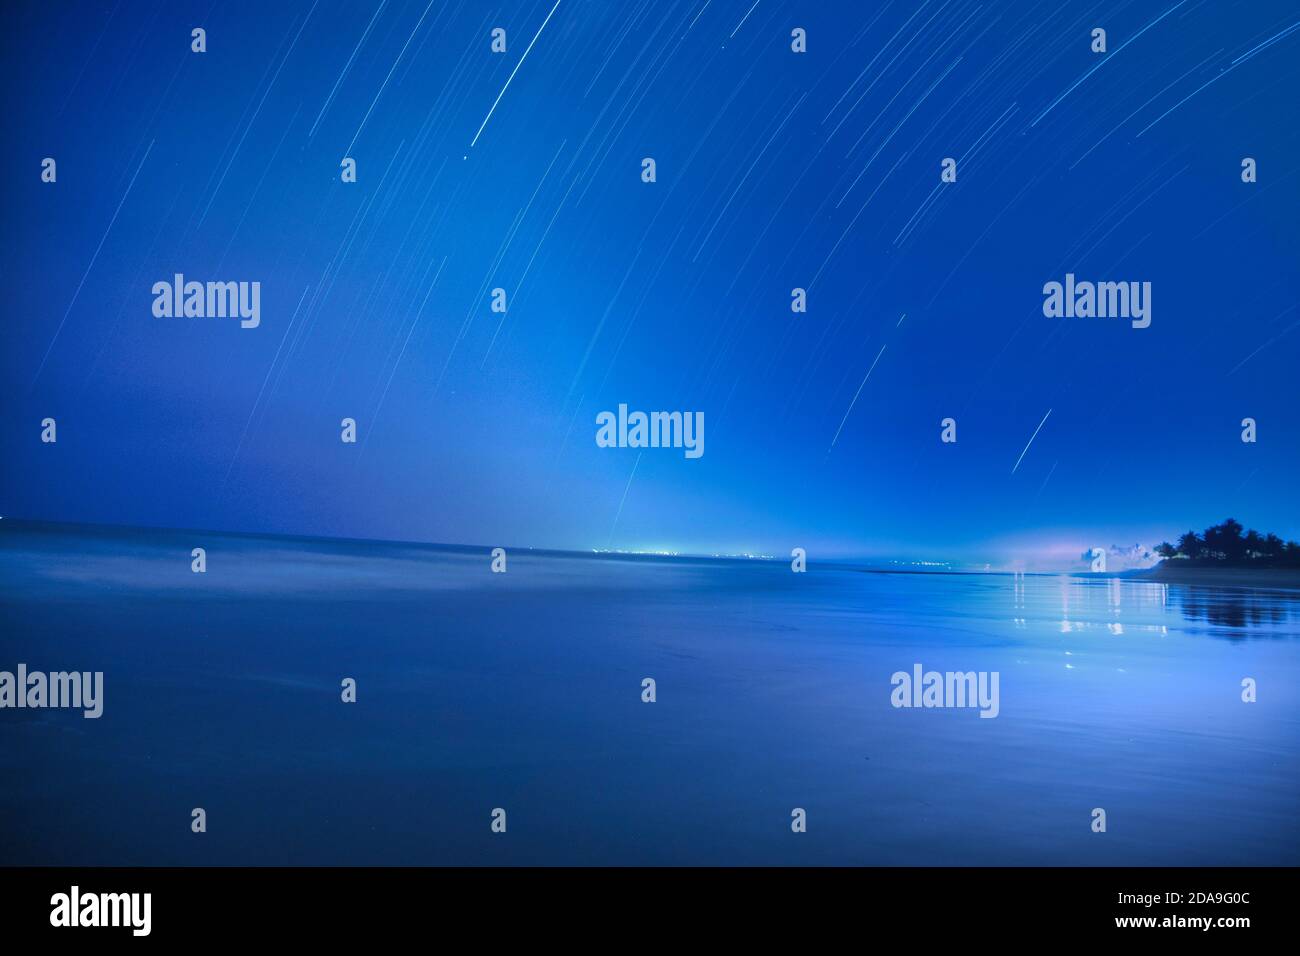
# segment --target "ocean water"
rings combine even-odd
[[[93,721],[72,710],[0,710],[0,863],[89,865],[288,864],[489,864],[1244,865],[1300,863],[1300,595],[1049,576],[882,574],[817,562],[798,575],[784,562],[626,558],[510,551],[507,574],[490,574],[487,549],[36,526],[0,521],[0,669],[104,671],[104,716]],[[926,670],[999,672],[1000,716],[981,720],[976,709],[894,709],[890,676],[920,663]],[[207,549],[207,573],[190,572],[191,547]],[[357,680],[357,703],[340,702],[342,678]],[[207,833],[190,832],[193,807],[207,810]],[[791,832],[791,809],[807,811],[807,833]],[[1258,702],[1240,700],[1244,677],[1257,680]],[[1106,809],[1107,832],[1091,832],[1092,808]],[[507,811],[507,833],[490,831],[493,808]],[[641,702],[642,678],[655,678],[657,702]]]

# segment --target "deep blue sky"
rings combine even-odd
[[[0,359],[0,513],[16,517],[523,546],[860,554],[1050,562],[1091,544],[1155,540],[1232,515],[1249,525],[1299,538],[1300,413],[1295,378],[1300,352],[1300,28],[1296,2],[844,3],[565,0],[500,4],[414,0],[254,3],[7,3],[3,16],[5,333]],[[706,455],[595,447],[595,415],[620,404],[705,412]],[[1070,271],[1085,279],[1151,281],[1154,321],[1142,331],[1121,320],[1044,318],[1041,285]],[[262,282],[260,328],[225,319],[155,319],[150,286],[178,272],[194,279]],[[342,417],[359,421],[359,443],[339,442]],[[810,289],[807,314],[789,311],[794,286]],[[359,182],[338,181],[342,156],[357,159]],[[958,419],[957,445],[939,443],[943,417]],[[940,161],[958,158],[958,182],[940,185]],[[39,442],[43,417],[58,419],[57,445]],[[494,286],[510,295],[505,318],[489,310]],[[1258,419],[1259,442],[1241,443],[1240,420]],[[44,156],[58,160],[57,184],[39,181]],[[507,30],[508,53],[490,52],[491,28]],[[1090,52],[1092,28],[1107,29],[1108,53]],[[189,51],[194,26],[206,28],[208,53]],[[1258,183],[1240,181],[1244,156],[1258,160]],[[790,51],[792,28],[807,29],[808,53]],[[639,178],[645,156],[657,160],[657,183]],[[1048,409],[1052,412],[1013,475],[1012,468]]]

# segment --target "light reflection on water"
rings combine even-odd
[[[662,561],[512,552],[507,575],[490,574],[487,550],[205,535],[209,572],[190,573],[191,533],[20,533],[0,530],[0,665],[104,670],[106,715],[97,722],[58,712],[0,711],[0,746],[22,769],[0,793],[0,819],[24,819],[26,827],[0,843],[0,862],[135,864],[253,863],[1244,864],[1300,862],[1294,804],[1300,785],[1300,598],[1300,594],[1049,576],[876,574],[815,564],[798,576],[784,562]],[[890,675],[920,662],[926,669],[1000,672],[1001,714],[989,721],[968,710],[897,710],[890,705]],[[222,824],[222,840],[189,841],[188,810],[202,804]],[[511,840],[492,841],[485,810],[509,805]],[[787,822],[792,806],[809,810],[809,832],[792,841]],[[358,678],[358,704],[337,702],[342,675]],[[644,675],[657,679],[659,699],[652,707],[639,700]],[[1110,831],[1090,833],[1090,811],[1106,807]],[[1242,703],[1240,682],[1258,681],[1258,703]]]

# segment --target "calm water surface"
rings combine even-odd
[[[1300,864],[1300,595],[1056,577],[879,574],[813,564],[800,576],[783,563],[633,559],[510,552],[508,574],[490,574],[486,549],[35,527],[0,521],[0,669],[104,671],[104,717],[86,721],[78,711],[0,710],[0,863],[41,864]],[[981,720],[973,709],[893,709],[889,677],[918,663],[927,669],[1000,672],[1000,716]],[[208,573],[190,573],[190,548],[207,548]],[[358,703],[340,703],[341,678],[357,679]],[[190,833],[191,808],[207,809],[208,833]],[[808,833],[790,832],[791,808],[807,809]],[[507,809],[508,833],[490,833],[492,808]],[[1106,808],[1108,833],[1090,832],[1092,808]],[[641,703],[641,678],[657,680],[657,703]],[[1242,678],[1258,681],[1258,703],[1241,702]]]

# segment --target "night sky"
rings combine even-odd
[[[0,354],[0,515],[18,518],[513,546],[840,555],[1064,565],[1085,546],[1157,541],[1226,518],[1299,539],[1300,411],[1300,4],[1272,0],[1082,3],[595,1],[121,2],[6,4],[3,17],[5,337]],[[628,408],[704,412],[706,452],[596,447],[596,414]],[[261,321],[154,316],[152,286],[178,273],[194,280],[261,282]],[[1121,319],[1044,317],[1043,283],[1078,279],[1152,283],[1150,328]],[[957,420],[957,443],[939,441],[943,418]],[[339,440],[344,417],[357,420],[357,442]],[[342,158],[356,159],[357,182],[341,182]],[[792,288],[807,289],[807,312],[792,312]],[[45,417],[57,420],[57,443],[40,441]],[[1244,417],[1257,420],[1258,441],[1241,441]],[[1244,157],[1257,160],[1257,183],[1242,182]],[[191,52],[193,28],[206,29],[206,53]],[[1093,28],[1106,29],[1106,53],[1091,51]],[[946,157],[957,159],[956,182],[940,182]],[[506,30],[507,52],[491,51],[493,28]],[[57,181],[42,182],[43,158],[57,160]],[[493,288],[506,290],[507,312],[492,311]],[[642,182],[643,158],[655,159],[656,182]],[[807,53],[792,51],[794,29],[806,30]]]

